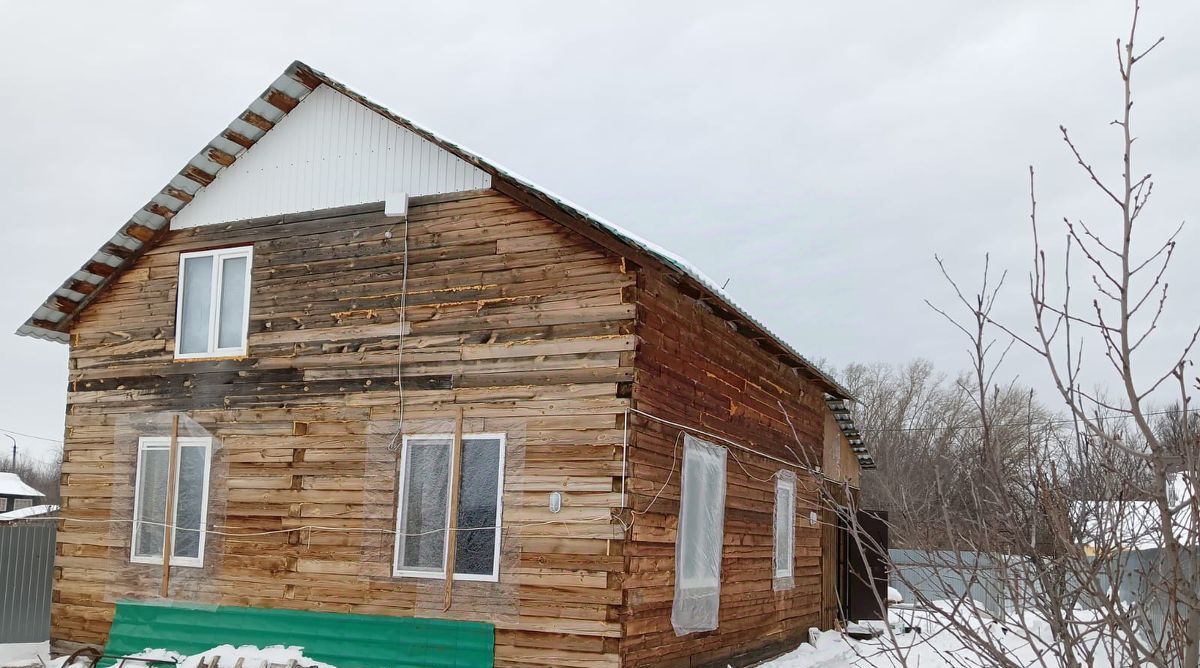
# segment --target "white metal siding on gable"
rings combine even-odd
[[[412,196],[462,191],[490,187],[490,175],[327,86],[321,85],[251,148],[228,167],[171,221],[171,228],[178,229],[265,216],[308,211],[384,200],[389,193],[406,193]]]

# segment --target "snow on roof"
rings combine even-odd
[[[33,498],[45,496],[41,492],[28,485],[21,480],[20,476],[15,473],[7,472],[0,472],[0,496],[26,497]]]
[[[60,509],[58,505],[37,505],[5,512],[0,514],[0,522],[3,522],[36,517],[56,512]]]

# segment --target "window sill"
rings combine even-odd
[[[444,572],[431,572],[417,571],[395,570],[395,568],[392,572],[392,578],[431,579],[445,581]],[[456,573],[453,577],[453,581],[467,581],[490,582],[498,583],[499,579],[497,574],[493,575],[461,574]]]
[[[248,359],[248,353],[245,349],[238,351],[222,351],[215,353],[198,353],[176,354],[173,361],[183,363],[190,362],[213,361],[238,361]]]
[[[198,568],[203,568],[203,558],[172,557],[170,566],[175,567]],[[131,557],[130,561],[131,563],[162,566],[162,557],[161,556],[145,556]]]

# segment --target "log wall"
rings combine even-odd
[[[719,629],[677,638],[671,626],[676,528],[678,519],[682,446],[677,444],[679,429],[635,415],[632,420],[629,490],[634,515],[631,539],[624,545],[627,574],[624,590],[622,657],[626,666],[663,666],[740,665],[770,655],[805,639],[808,627],[819,626],[822,610],[822,532],[809,522],[809,512],[817,507],[816,479],[798,471],[794,590],[773,592],[773,543],[774,473],[786,466],[732,447],[729,451]],[[654,268],[639,268],[635,298],[638,308],[637,376],[633,393],[634,408],[736,441],[776,457],[794,460],[791,449],[818,465],[822,456],[826,407],[820,390],[734,328],[670,275]],[[779,401],[794,424],[802,445],[798,445]]]
[[[129,526],[110,522],[131,519],[137,417],[179,411],[220,440],[212,486],[219,519],[229,532],[269,532],[315,524],[350,530],[366,527],[393,508],[370,508],[367,469],[379,461],[370,450],[397,418],[397,359],[404,224],[382,217],[381,205],[172,231],[90,306],[72,328],[62,495],[63,517],[58,533],[52,634],[56,640],[103,643],[116,597],[153,598],[158,592],[160,566],[129,564]],[[497,627],[496,665],[617,666],[621,628],[623,532],[609,520],[618,506],[624,417],[633,372],[635,306],[625,299],[634,280],[620,258],[492,190],[412,200],[403,381],[407,419],[451,418],[459,405],[475,426],[521,425],[521,470],[506,473],[504,512],[506,555],[499,585],[504,601],[486,600],[489,583],[458,583],[450,617],[494,621]],[[422,582],[389,577],[390,538],[382,560],[367,559],[362,533],[293,531],[248,538],[209,540],[203,579],[172,568],[175,598],[238,605],[421,616]],[[216,361],[174,361],[173,344],[179,252],[254,244],[248,357]],[[554,517],[546,510],[549,491],[564,491],[563,512]],[[529,529],[528,522],[572,520]]]

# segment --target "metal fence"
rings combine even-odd
[[[13,643],[39,643],[49,640],[52,575],[55,551],[56,526],[53,520],[28,520],[0,524],[0,644]]]
[[[1003,615],[1007,599],[1002,583],[1001,572],[988,556],[964,552],[891,549],[888,554],[896,572],[890,578],[890,585],[899,591],[907,602],[916,600],[914,589],[930,600],[950,599],[967,595],[984,606],[993,615]]]
[[[983,605],[989,613],[1001,618],[1014,606],[1014,600],[1019,597],[1027,602],[1039,589],[1033,577],[1021,577],[1021,566],[1017,563],[999,563],[990,556],[966,552],[891,549],[888,553],[894,569],[889,579],[892,587],[898,590],[907,602],[915,602],[914,588],[929,600],[952,599],[966,595]],[[1164,558],[1159,548],[1128,552],[1108,564],[1108,569],[1097,573],[1094,591],[1116,590],[1119,599],[1139,611],[1152,637],[1161,637],[1170,615],[1164,593],[1165,579],[1171,577],[1166,571]],[[1185,572],[1191,572],[1192,556],[1185,551]],[[1079,603],[1085,607],[1091,607],[1085,597]]]

